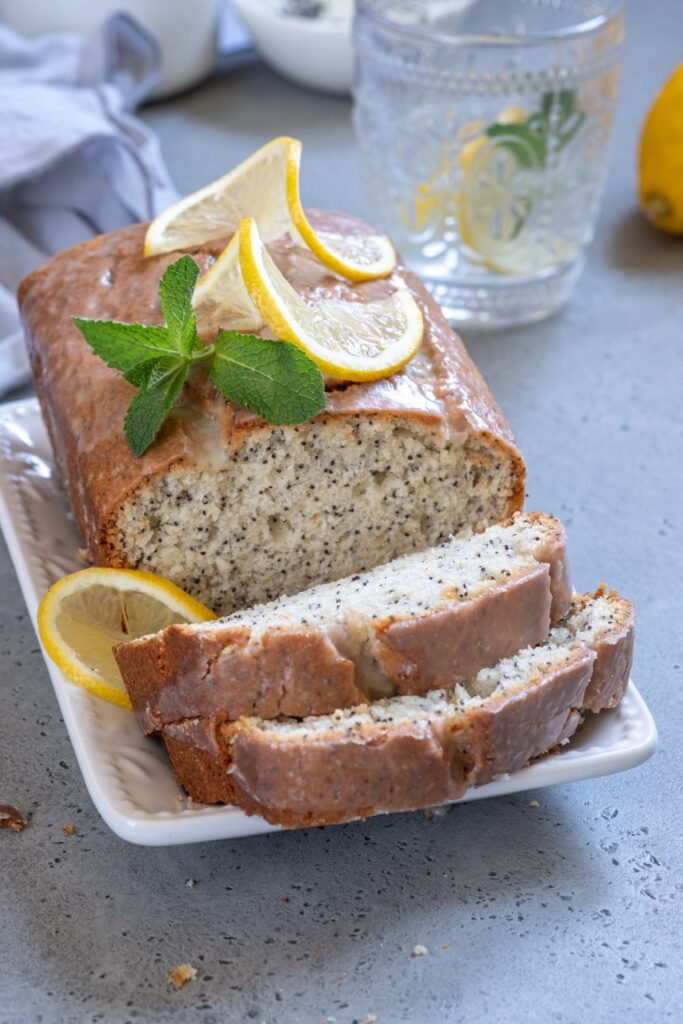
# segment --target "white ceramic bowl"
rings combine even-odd
[[[251,33],[258,52],[267,63],[284,76],[299,84],[330,93],[349,93],[352,85],[352,69],[351,22],[301,17],[276,13],[260,0],[232,0],[233,6]]]
[[[216,60],[216,33],[221,0],[137,0],[58,0],[0,0],[0,21],[24,35],[31,36],[55,32],[91,32],[113,13],[124,12],[133,16],[154,36],[161,48],[163,59],[160,81],[151,94],[153,98],[167,97],[192,86],[208,76]]]

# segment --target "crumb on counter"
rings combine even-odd
[[[429,949],[424,945],[420,944],[416,944],[413,949],[412,956],[415,957],[425,956],[429,955]]]
[[[6,828],[16,833],[21,831],[27,827],[28,823],[26,816],[15,806],[0,804],[0,828]]]
[[[193,967],[188,963],[183,963],[172,970],[168,971],[168,979],[176,988],[180,989],[189,981],[197,979],[197,969]]]
[[[533,800],[529,802],[529,806],[535,808],[536,808],[540,807],[540,803],[536,800]]]
[[[372,1012],[369,1012],[361,1023],[362,1024],[375,1024],[379,1020],[378,1015]]]
[[[74,824],[68,824],[63,827],[62,831],[65,835],[70,836],[74,835],[76,831]]]
[[[425,809],[423,813],[426,820],[431,820],[445,817],[450,812],[452,805],[448,804],[443,805],[437,805]]]

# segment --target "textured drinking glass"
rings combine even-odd
[[[506,325],[541,319],[558,309],[568,298],[582,268],[584,250],[591,239],[605,174],[607,147],[616,100],[623,21],[621,0],[357,0],[354,27],[356,73],[354,118],[370,199],[380,221],[453,322],[484,326]]]

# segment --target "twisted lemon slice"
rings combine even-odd
[[[171,624],[206,621],[217,618],[212,611],[166,579],[144,571],[93,567],[65,576],[51,587],[41,601],[37,615],[39,635],[48,654],[70,680],[92,693],[122,707],[131,707],[112,649],[115,645],[159,630]]]
[[[381,301],[360,302],[326,299],[310,304],[299,295],[278,269],[263,243],[255,219],[247,218],[240,223],[238,234],[239,260],[243,282],[253,304],[265,323],[277,337],[297,345],[315,361],[323,372],[334,378],[352,381],[365,381],[387,376],[398,370],[413,357],[422,340],[423,322],[419,307],[407,289],[400,289]],[[234,261],[234,250],[228,258]]]
[[[389,275],[397,262],[391,241],[383,235],[351,235],[314,229],[306,216],[300,199],[299,176],[302,145],[298,140],[280,136],[264,146],[228,174],[202,189],[184,198],[164,211],[151,222],[146,233],[144,253],[147,257],[232,236],[243,218],[254,217],[264,241],[269,242],[289,232],[297,242],[310,248],[325,266],[352,280],[367,280]]]
[[[491,138],[481,131],[477,137],[467,141],[460,151],[462,177],[458,205],[460,231],[463,242],[479,256],[487,267],[500,274],[525,275],[534,273],[572,258],[577,244],[539,225],[536,212],[543,194],[542,163],[535,152],[515,134],[506,139],[499,134]],[[523,108],[512,105],[503,109],[496,118],[496,126],[517,125],[527,121],[529,116]],[[527,153],[527,166],[521,164],[514,150],[509,148],[510,141]],[[471,123],[476,132],[478,125]]]
[[[192,301],[200,337],[210,340],[222,329],[256,333],[263,325],[263,318],[253,302],[242,276],[239,255],[239,233],[235,233],[231,241],[211,267],[199,279],[194,291]]]

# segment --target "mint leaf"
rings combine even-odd
[[[125,380],[136,387],[141,388],[147,387],[153,372],[159,362],[159,359],[150,359],[136,364],[123,374]]]
[[[562,90],[559,95],[560,121],[558,128],[559,148],[563,148],[576,134],[585,120],[586,114],[578,109],[576,105],[576,95],[574,90]]]
[[[560,91],[559,96],[559,102],[561,119],[564,120],[570,115],[578,110],[576,103],[576,92],[572,89],[565,89]],[[552,93],[548,94],[552,97]],[[552,108],[552,101],[550,105]]]
[[[195,260],[190,255],[184,255],[168,267],[162,276],[159,286],[159,297],[161,309],[167,325],[169,341],[182,355],[188,356],[203,345],[197,334],[195,317],[192,304],[192,296],[199,272],[199,268]]]
[[[163,355],[178,355],[177,350],[169,344],[166,327],[73,317],[73,322],[95,353],[108,365],[125,373],[138,364]]]
[[[277,425],[302,422],[325,409],[325,390],[321,372],[313,360],[291,343],[259,338],[233,331],[222,331],[214,343],[214,357],[210,370],[210,378],[219,391],[238,404],[255,412],[269,422]]]
[[[587,116],[576,106],[576,92],[569,88],[558,93],[548,92],[543,94],[539,110],[531,114],[526,121],[506,124],[497,121],[487,127],[486,133],[490,138],[500,138],[499,145],[512,152],[521,168],[544,167],[546,162],[553,110],[557,107],[557,119],[554,128],[558,138],[557,151],[563,149],[577,133]]]
[[[136,458],[142,455],[154,441],[164,420],[180,393],[188,374],[189,363],[186,359],[181,362],[161,360],[152,373],[148,386],[139,391],[133,400],[127,412],[124,423],[126,439],[133,454]]]
[[[489,126],[486,133],[491,138],[500,137],[499,145],[509,150],[515,157],[520,166],[527,169],[535,166],[543,166],[546,158],[546,141],[542,134],[539,138],[528,121],[523,123],[511,124],[496,123]]]
[[[543,93],[540,106],[539,113],[542,118],[548,119],[555,100],[555,94],[551,91]],[[573,94],[573,90],[562,90],[561,97],[566,92]]]

